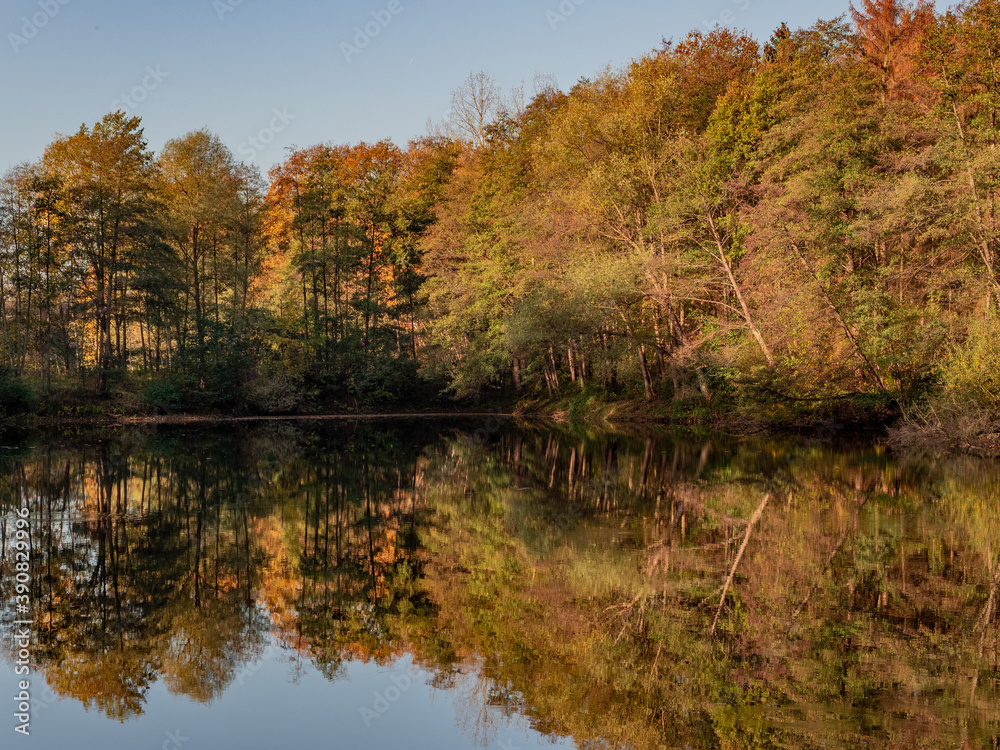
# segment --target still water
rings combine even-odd
[[[0,747],[200,750],[204,748],[681,748],[996,748],[1000,735],[1000,512],[1000,468],[995,462],[895,458],[869,440],[743,439],[684,435],[591,433],[550,426],[413,420],[156,427],[4,438],[0,456],[0,700]],[[18,677],[18,633],[30,632],[30,675]],[[17,719],[19,680],[29,680],[30,716]],[[28,544],[18,544],[18,512],[27,516]]]

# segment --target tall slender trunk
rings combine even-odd
[[[646,354],[646,348],[645,344],[639,344],[638,349],[640,366],[644,384],[645,398],[647,402],[651,402],[655,400],[656,396],[653,380],[649,370]]]
[[[989,285],[1000,307],[1000,279],[996,273],[995,251],[990,239],[990,235],[982,209],[979,192],[972,166],[972,157],[967,141],[966,135],[956,103],[952,102],[952,110],[965,159],[965,172],[974,207],[975,229],[972,233],[974,242],[981,259],[987,271]]]
[[[730,263],[725,254],[725,250],[721,235],[718,231],[714,219],[710,216],[706,217],[716,247],[717,259],[725,273],[729,284],[736,297],[746,324],[751,334],[760,347],[769,367],[774,365],[774,360],[771,350],[754,321],[733,271]]]
[[[371,317],[372,295],[374,275],[374,268],[376,248],[376,227],[373,221],[371,228],[371,245],[369,255],[365,312],[364,343],[364,350],[368,353],[369,337],[369,332]]]

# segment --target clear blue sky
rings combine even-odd
[[[553,0],[505,0],[469,3],[452,0],[133,0],[2,0],[0,11],[0,87],[3,97],[0,172],[21,161],[36,159],[57,133],[69,134],[119,107],[121,95],[136,90],[143,101],[132,101],[130,112],[141,116],[150,145],[157,150],[170,138],[204,126],[218,134],[237,156],[266,168],[283,158],[286,148],[328,141],[347,143],[389,137],[401,144],[426,132],[428,117],[439,121],[446,114],[450,94],[470,71],[483,69],[505,87],[531,81],[536,72],[553,74],[564,89],[608,65],[619,66],[659,45],[661,38],[681,38],[692,28],[708,28],[717,23],[745,29],[763,40],[784,20],[793,28],[845,13],[848,0],[791,3],[774,0],[709,0],[697,3],[674,0],[569,0]],[[354,45],[355,29],[369,22],[380,32],[348,60],[342,44]],[[251,144],[247,138],[272,127],[271,143]],[[371,14],[390,20],[383,29]]]

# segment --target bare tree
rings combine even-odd
[[[510,118],[515,121],[519,121],[525,112],[527,107],[524,81],[513,87],[508,95],[504,96],[502,102],[502,114]]]
[[[451,109],[448,119],[448,128],[456,138],[470,142],[475,149],[485,145],[487,130],[504,111],[505,107],[501,90],[490,76],[483,72],[470,73],[460,87],[452,95]]]
[[[534,98],[541,95],[552,96],[559,92],[559,87],[557,77],[550,73],[536,73],[532,82],[532,91]]]

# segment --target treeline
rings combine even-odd
[[[171,141],[155,156],[144,141],[140,120],[118,112],[50,145],[39,163],[18,166],[2,182],[0,286],[1,343],[11,402],[17,393],[9,377],[28,378],[45,395],[68,389],[122,397],[131,392],[147,404],[164,408],[253,408],[269,411],[302,408],[309,398],[336,397],[345,402],[391,400],[411,388],[416,375],[419,276],[415,239],[428,223],[437,185],[448,173],[454,147],[429,141],[412,144],[407,153],[386,142],[345,147],[320,146],[291,154],[266,183],[255,169],[237,161],[216,136],[201,130]]]
[[[890,1],[866,3],[852,17],[793,32],[782,26],[762,48],[751,38],[723,29],[690,36],[564,92],[541,92],[517,119],[503,118],[494,126],[488,146],[461,165],[425,244],[432,326],[438,353],[461,391],[501,380],[554,394],[571,380],[578,388],[627,393],[649,400],[706,396],[753,406],[757,415],[785,404],[829,404],[850,397],[864,408],[910,402],[940,383],[982,403],[997,399],[997,224],[1000,3],[985,0],[936,16],[929,5],[906,7]]]
[[[563,91],[541,79],[532,98],[502,96],[487,75],[473,75],[455,95],[452,116],[440,133],[408,144],[321,145],[291,153],[264,181],[208,132],[194,132],[151,154],[138,121],[117,113],[52,144],[38,163],[17,168],[4,177],[0,224],[0,347],[8,372],[45,393],[71,388],[121,394],[164,408],[246,408],[266,411],[423,401],[441,391],[467,398],[497,391],[522,398],[624,398],[675,405],[737,404],[761,417],[847,404],[867,410],[909,405],[933,392],[992,409],[1000,404],[996,202],[1000,171],[1000,2],[977,0],[938,15],[931,5],[865,0],[851,16],[793,31],[782,25],[765,44],[728,29],[694,33]]]

